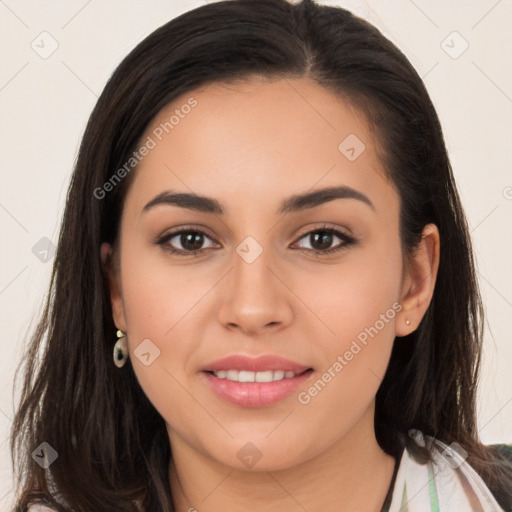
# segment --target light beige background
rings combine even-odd
[[[201,0],[134,1],[118,0],[54,0],[50,2],[0,0],[0,136],[2,141],[0,163],[0,219],[1,237],[0,268],[0,316],[1,336],[0,379],[0,510],[8,510],[12,501],[12,480],[8,436],[18,391],[13,398],[13,374],[20,357],[27,328],[34,322],[48,283],[52,259],[45,263],[31,251],[43,236],[56,243],[68,183],[85,123],[108,77],[125,55],[150,32],[177,15],[205,3]],[[348,7],[377,26],[403,50],[424,79],[441,119],[459,190],[466,210],[475,247],[480,282],[487,312],[485,355],[478,410],[479,430],[484,443],[512,442],[512,65],[512,0],[387,0],[357,1],[331,0],[322,3]],[[41,53],[50,49],[58,43],[56,51],[44,60],[31,46]]]

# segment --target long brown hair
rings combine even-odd
[[[111,356],[116,333],[100,253],[101,242],[116,243],[123,201],[136,169],[102,198],[95,194],[130,157],[146,127],[161,109],[178,96],[206,83],[234,81],[258,75],[270,78],[309,77],[323,87],[344,97],[363,112],[377,135],[384,169],[400,195],[400,236],[405,259],[410,256],[426,223],[436,223],[441,236],[441,258],[433,299],[417,330],[395,341],[389,365],[376,397],[375,429],[379,444],[388,453],[397,457],[410,429],[417,429],[449,444],[455,441],[469,453],[468,461],[492,488],[512,484],[512,472],[499,471],[495,454],[478,439],[475,404],[483,334],[483,310],[477,283],[468,228],[452,174],[440,124],[424,84],[405,56],[374,27],[340,7],[321,6],[310,0],[294,4],[284,0],[230,0],[205,5],[173,19],[149,35],[118,66],[96,104],[85,131],[69,189],[50,286],[42,315],[17,371],[23,373],[22,392],[11,435],[13,465],[18,485],[16,511],[25,511],[30,502],[39,501],[62,511],[174,511],[167,471],[171,451],[164,421],[142,391],[130,363],[121,369],[115,368]],[[45,470],[30,455],[44,441],[58,453],[57,459]]]

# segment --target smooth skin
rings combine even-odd
[[[345,101],[306,78],[269,80],[253,77],[250,81],[227,84],[210,84],[173,100],[151,123],[141,141],[193,96],[199,103],[140,162],[122,209],[120,248],[111,261],[111,246],[102,244],[102,258],[109,274],[114,324],[128,335],[129,356],[141,388],[165,420],[173,454],[169,467],[169,479],[177,511],[224,511],[380,511],[392,477],[395,460],[381,449],[375,438],[374,417],[375,396],[387,368],[395,336],[405,336],[416,329],[431,302],[439,261],[440,241],[436,225],[426,225],[420,245],[407,267],[402,259],[399,235],[399,195],[385,177],[374,136],[364,118]],[[275,354],[313,368],[313,374],[299,391],[307,391],[366,328],[371,326],[396,303],[401,309],[308,404],[299,403],[296,392],[272,406],[248,409],[222,401],[205,383],[200,369],[215,360],[231,354],[260,355]],[[278,214],[278,207],[288,197],[330,186],[346,185],[369,197],[374,207],[354,198],[337,199],[297,212]],[[165,203],[143,212],[144,205],[166,189],[216,198],[226,212],[222,215],[194,211]],[[189,251],[178,235],[159,246],[154,240],[181,227],[207,232],[197,245],[206,250],[197,255],[173,254],[163,247]],[[357,242],[328,255],[314,254],[314,250],[342,246],[344,242],[335,235],[323,245],[309,234],[326,226],[352,236]],[[366,146],[358,158],[351,162],[337,147],[349,134],[355,134]],[[147,338],[158,347],[161,355],[146,367],[133,352]],[[250,264],[235,249],[250,235],[264,251]],[[250,468],[236,454],[250,441],[262,458]]]

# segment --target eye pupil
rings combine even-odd
[[[203,243],[203,235],[199,233],[193,232],[189,232],[187,233],[182,233],[180,239],[181,244],[184,249],[192,251],[199,250]]]
[[[310,236],[313,236],[314,243],[311,245],[318,250],[329,249],[332,243],[332,234],[324,231],[318,231]],[[320,240],[320,245],[315,244]]]

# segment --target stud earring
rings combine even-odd
[[[407,324],[405,325],[410,325],[410,323],[409,319],[406,319],[405,323]]]
[[[113,356],[114,364],[119,368],[123,367],[127,361],[128,357],[127,339],[126,334],[119,330],[118,329],[117,334],[118,339],[114,345]]]

